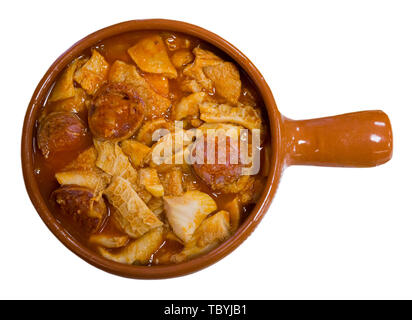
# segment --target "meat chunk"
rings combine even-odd
[[[171,60],[173,64],[176,68],[180,68],[192,62],[194,58],[193,54],[187,49],[181,49],[179,50],[178,50],[172,55]]]
[[[153,198],[152,194],[148,191],[146,189],[143,184],[139,184],[135,185],[132,185],[132,186],[140,198],[147,204]]]
[[[135,168],[130,163],[127,156],[123,153],[121,148],[119,147],[117,143],[107,142],[101,142],[94,139],[94,144],[96,148],[98,155],[96,161],[96,166],[112,176],[118,176],[128,180],[131,184],[136,184],[137,180],[137,172]]]
[[[163,232],[162,228],[156,228],[147,233],[139,239],[135,240],[130,243],[123,249],[117,253],[113,253],[103,248],[99,248],[99,252],[106,258],[120,263],[131,264],[145,265],[149,262],[150,258],[161,245],[163,242]]]
[[[101,88],[98,92],[89,111],[88,121],[90,129],[94,137],[101,140],[105,140],[118,141],[127,139],[135,133],[141,125],[144,115],[144,109],[142,101],[134,87],[125,83],[111,83]]]
[[[227,211],[221,210],[204,221],[199,227],[195,235],[196,242],[197,246],[202,248],[207,246],[215,242],[219,242],[223,241],[230,235],[229,228],[229,214]]]
[[[199,114],[199,104],[203,102],[206,96],[207,95],[203,92],[196,92],[198,93],[193,93],[188,96],[182,98],[178,104],[176,106],[173,111],[173,115],[175,120],[181,120],[189,116],[197,118]]]
[[[240,152],[237,139],[235,143],[231,142],[231,138],[224,133],[222,137],[212,136],[210,140],[209,136],[196,142],[192,150],[192,154],[195,160],[193,164],[193,168],[196,174],[208,185],[214,190],[222,190],[226,187],[236,182],[241,178],[243,166],[241,162]],[[203,149],[203,158],[202,154],[198,155],[197,152],[202,151]]]
[[[164,196],[164,204],[167,218],[174,232],[179,238],[185,242],[189,241],[192,235],[200,224],[206,217],[209,214],[217,209],[217,206],[214,200],[207,194],[199,191],[189,191],[180,196],[175,197],[169,196]]]
[[[248,205],[257,202],[264,189],[266,184],[263,177],[259,176],[253,176],[255,177],[250,177],[250,178],[247,182],[242,188],[241,193],[239,193],[239,199],[242,205]]]
[[[224,123],[205,123],[197,129],[205,135],[203,139],[197,139],[191,147],[192,160],[194,172],[212,189],[224,193],[237,193],[243,190],[249,182],[249,171],[247,171],[249,164],[246,164],[246,156],[245,151],[251,153],[251,145],[247,150],[243,150],[239,142],[243,141],[244,137],[243,127]],[[196,153],[201,151],[199,158]]]
[[[84,145],[87,139],[87,130],[85,125],[82,120],[73,113],[63,112],[53,112],[44,118],[40,123],[37,133],[37,144],[43,155],[46,159],[51,154],[64,151],[71,151],[79,148]]]
[[[85,91],[81,88],[74,88],[74,96],[70,97],[63,100],[51,101],[53,102],[48,101],[47,104],[43,110],[41,115],[38,120],[41,121],[49,114],[53,112],[69,112],[77,114],[86,114],[86,110],[90,102]]]
[[[185,67],[183,74],[194,79],[199,83],[201,87],[209,91],[213,91],[213,81],[206,76],[204,72],[204,67],[212,66],[219,64],[223,62],[223,60],[211,52],[209,51],[198,48],[196,48],[192,51],[195,55],[195,59],[193,63]]]
[[[63,186],[53,192],[52,196],[65,213],[72,216],[74,220],[86,227],[88,231],[97,230],[101,224],[103,217],[107,214],[107,209],[103,198],[96,199],[93,190],[83,187],[70,185],[72,186]]]
[[[233,63],[229,62],[225,62],[218,64],[204,67],[203,70],[206,77],[213,81],[217,94],[224,98],[231,104],[235,104],[237,103],[241,93],[241,82],[239,72],[237,68]]]
[[[194,93],[203,91],[201,86],[196,80],[190,79],[186,79],[181,82],[180,89],[185,92],[190,92]]]
[[[64,100],[75,96],[76,92],[76,88],[74,86],[73,77],[74,79],[74,74],[77,69],[81,64],[85,62],[84,59],[76,59],[67,67],[57,81],[47,102],[54,102],[60,100]]]
[[[148,73],[144,75],[144,78],[149,84],[154,91],[164,97],[167,98],[169,94],[169,82],[168,78],[160,74],[156,74]]]
[[[233,63],[224,61],[211,52],[196,47],[193,51],[196,57],[193,63],[189,65],[183,70],[183,74],[195,80],[195,82],[186,82],[182,89],[192,92],[199,92],[201,88],[211,92],[215,89],[216,93],[225,99],[229,103],[234,105],[238,102],[241,92],[241,85],[240,75],[237,67]]]
[[[134,140],[125,140],[121,142],[121,147],[124,154],[128,156],[134,168],[138,168],[142,166],[143,166],[145,157],[150,151],[150,147],[146,146],[146,145]]]
[[[157,198],[158,197],[153,197],[148,201],[147,205],[152,212],[158,217],[163,213],[164,209],[163,200],[161,197]]]
[[[65,171],[56,173],[55,176],[60,185],[76,185],[88,188],[94,192],[94,194],[98,194],[109,184],[110,180],[110,176],[99,170],[90,170],[86,171],[82,170],[74,170],[70,171]]]
[[[218,244],[227,239],[230,235],[229,212],[222,210],[204,220],[181,252],[172,256],[171,260],[175,262],[182,262],[186,260],[207,252],[215,248]]]
[[[176,167],[174,168],[173,168],[163,175],[161,180],[164,187],[166,197],[167,196],[180,196],[184,193],[183,186],[182,181],[183,183],[183,174],[181,168],[177,167]]]
[[[130,236],[136,238],[140,237],[150,230],[160,226],[163,224],[147,206],[143,200],[141,199],[128,181],[118,176],[115,176],[108,188],[104,190],[104,194],[106,195],[110,203],[117,209],[115,218],[124,231]]]
[[[150,152],[146,158],[152,168],[156,168],[158,172],[164,173],[172,168],[177,166],[182,168],[182,170],[187,170],[188,165],[185,160],[186,156],[184,155],[188,152],[187,146],[192,142],[192,138],[188,132],[182,129],[178,129],[173,132],[167,134],[161,137],[151,148]]]
[[[150,118],[154,118],[159,117],[165,114],[171,105],[170,100],[155,92],[147,82],[137,71],[135,66],[125,63],[118,60],[113,63],[108,76],[110,82],[116,82],[127,83],[133,85],[136,89],[138,94],[143,101],[145,108],[145,113],[146,117]]]
[[[198,179],[193,172],[193,170],[188,171],[190,172],[185,172],[185,174],[183,176],[183,191],[188,191],[199,190],[201,187],[198,181],[197,182]]]
[[[238,228],[240,224],[241,217],[242,211],[242,207],[238,196],[235,196],[232,200],[226,203],[223,207],[223,209],[229,212],[230,220],[230,229],[232,233],[236,231]]]
[[[123,235],[116,235],[118,236],[113,235],[99,234],[90,235],[89,242],[107,248],[118,248],[122,247],[126,245],[129,239],[127,236]]]
[[[79,170],[92,170],[96,168],[97,152],[96,148],[93,146],[88,148],[84,151],[79,154],[76,159],[63,168],[64,171]]]
[[[76,185],[88,188],[94,191],[94,195],[98,196],[101,192],[109,183],[111,179],[110,175],[107,174],[96,166],[97,152],[94,147],[90,147],[78,155],[76,159],[63,168],[62,171],[56,173],[55,176],[60,185]]]
[[[140,142],[143,143],[148,146],[151,146],[155,140],[153,139],[153,135],[156,131],[157,130],[161,129],[165,129],[171,132],[173,128],[173,124],[163,118],[159,118],[159,119],[150,120],[144,123],[143,125],[138,132],[136,139]]]
[[[142,39],[132,47],[127,50],[129,54],[133,60],[142,71],[152,73],[156,73],[163,74],[169,78],[177,78],[177,72],[170,60],[168,55],[167,50],[162,38],[158,35],[155,35]]]
[[[79,69],[75,72],[74,76],[74,80],[82,86],[88,94],[92,95],[101,87],[105,80],[109,69],[109,65],[106,61],[104,57],[96,50],[92,50],[92,55],[88,61]]]
[[[164,189],[162,184],[161,184],[156,170],[152,168],[143,168],[139,170],[140,184],[142,184],[148,192],[150,192],[153,196],[158,197],[162,197],[164,194]]]

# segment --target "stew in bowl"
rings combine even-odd
[[[102,41],[71,61],[60,74],[38,114],[35,141],[35,171],[41,191],[50,209],[65,229],[85,245],[107,259],[125,264],[146,265],[181,263],[210,251],[231,236],[248,215],[264,189],[269,170],[270,136],[266,133],[265,108],[256,88],[242,69],[226,55],[200,39],[180,33],[165,31],[135,31],[112,37]],[[246,160],[253,152],[256,170],[247,170]],[[252,131],[258,141],[252,146]],[[246,151],[243,158],[241,152],[243,144]]]

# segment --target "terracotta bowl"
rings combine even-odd
[[[86,37],[75,44],[59,57],[51,66],[38,85],[28,107],[24,122],[22,138],[22,166],[26,187],[31,200],[38,213],[50,230],[65,246],[86,261],[105,271],[125,277],[150,279],[174,277],[192,273],[208,266],[223,258],[241,244],[257,226],[268,209],[277,189],[283,170],[290,165],[306,165],[364,167],[376,166],[389,160],[392,155],[392,134],[390,122],[386,114],[381,111],[365,111],[324,118],[297,121],[288,119],[280,114],[270,89],[261,74],[248,58],[232,45],[217,35],[197,26],[178,21],[157,20],[139,20],[129,21],[111,26],[98,31]],[[85,50],[102,40],[123,33],[138,30],[166,30],[185,33],[199,38],[213,45],[232,57],[249,76],[261,94],[266,107],[269,120],[272,145],[271,167],[266,187],[260,199],[251,213],[233,236],[214,250],[202,256],[180,264],[161,266],[134,266],[121,264],[107,260],[80,243],[63,228],[49,210],[40,192],[40,187],[35,179],[33,157],[33,137],[37,111],[41,108],[53,83],[58,75],[66,65]]]

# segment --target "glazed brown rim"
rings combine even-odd
[[[282,171],[283,163],[281,140],[281,116],[278,111],[271,91],[261,74],[247,57],[231,44],[214,33],[194,25],[179,21],[159,19],[152,19],[148,20],[132,20],[107,27],[91,34],[76,43],[60,56],[51,66],[38,84],[30,102],[24,120],[21,151],[23,175],[27,191],[32,202],[41,218],[54,235],[69,249],[77,255],[94,266],[111,273],[125,277],[145,279],[154,279],[169,278],[189,274],[207,267],[223,258],[234,250],[250,235],[267,211],[276,191]],[[66,65],[85,50],[103,40],[122,33],[140,30],[164,30],[185,33],[203,40],[222,50],[238,63],[250,77],[260,92],[266,107],[270,125],[272,153],[271,158],[271,165],[266,187],[258,202],[243,224],[229,239],[211,252],[189,261],[174,265],[146,266],[134,266],[122,264],[105,259],[80,243],[59,224],[48,208],[42,196],[34,174],[34,163],[33,136],[37,111],[43,104],[51,87],[57,76]]]

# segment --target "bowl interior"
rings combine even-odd
[[[40,216],[56,237],[68,248],[83,259],[95,266],[108,272],[123,276],[135,278],[163,278],[179,276],[199,270],[210,265],[219,260],[231,252],[247,238],[260,221],[267,210],[277,188],[283,165],[281,142],[281,116],[278,111],[271,91],[262,76],[250,60],[231,44],[218,36],[202,28],[182,22],[169,20],[134,20],[114,25],[98,31],[86,37],[75,44],[59,57],[51,66],[38,85],[29,104],[24,123],[22,139],[22,163],[24,179],[29,196]],[[80,243],[63,228],[50,211],[42,196],[34,174],[33,141],[37,112],[43,105],[56,78],[66,65],[87,49],[102,40],[124,33],[139,30],[165,30],[184,33],[196,37],[213,45],[232,58],[246,72],[257,88],[265,104],[269,121],[272,147],[271,166],[265,189],[255,207],[234,235],[214,250],[197,258],[175,265],[143,266],[134,266],[126,265],[107,260]]]

